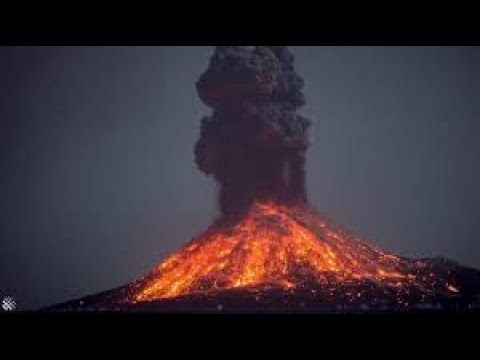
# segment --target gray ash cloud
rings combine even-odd
[[[243,213],[254,200],[267,200],[283,203],[307,202],[305,179],[305,157],[308,146],[308,129],[311,121],[297,113],[297,109],[306,103],[302,90],[305,81],[294,71],[294,58],[286,46],[220,46],[215,49],[208,68],[197,83],[198,94],[202,101],[213,109],[212,115],[202,118],[200,138],[195,147],[195,159],[199,169],[208,175],[213,175],[220,186],[219,205],[224,215],[234,215]]]

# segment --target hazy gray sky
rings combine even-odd
[[[13,295],[24,309],[63,301],[121,285],[137,278],[208,225],[216,213],[214,182],[195,169],[192,150],[199,133],[200,117],[210,111],[196,97],[194,83],[207,65],[213,47],[0,47],[0,295]],[[385,249],[406,256],[445,256],[469,266],[480,267],[480,246],[476,226],[479,220],[480,174],[478,159],[480,152],[480,49],[475,47],[293,47],[298,71],[306,80],[307,105],[301,112],[313,118],[312,145],[308,154],[308,189],[311,202],[336,222]]]

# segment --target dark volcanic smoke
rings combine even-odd
[[[197,83],[198,93],[203,102],[213,108],[213,114],[202,119],[201,136],[195,147],[196,162],[200,170],[207,174],[212,174],[220,186],[219,202],[223,215],[235,215],[244,213],[255,200],[272,201],[282,204],[292,204],[298,202],[305,202],[307,198],[305,180],[305,154],[308,146],[307,131],[310,124],[309,120],[297,113],[297,109],[305,103],[302,88],[304,84],[303,80],[295,71],[293,65],[294,57],[285,46],[218,46],[211,59],[210,66]]]

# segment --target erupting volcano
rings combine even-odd
[[[161,263],[147,275],[124,287],[52,307],[51,310],[61,310],[254,311],[309,311],[380,310],[393,311],[431,308],[458,311],[478,310],[480,298],[480,272],[442,259],[407,259],[380,250],[337,226],[308,204],[305,180],[305,165],[310,121],[296,112],[304,104],[303,79],[295,72],[293,56],[285,46],[219,46],[215,50],[207,70],[197,83],[198,93],[203,102],[213,109],[213,113],[202,120],[201,135],[195,147],[195,161],[201,171],[214,177],[219,186],[220,218],[208,229]]]

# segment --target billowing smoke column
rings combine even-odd
[[[298,114],[297,109],[306,103],[302,91],[304,83],[293,67],[294,57],[285,46],[217,46],[211,59],[209,67],[197,83],[198,94],[204,103],[213,108],[213,115],[202,118],[201,135],[195,147],[195,160],[200,170],[209,175],[213,175],[220,186],[219,204],[223,215],[239,215],[244,213],[255,200],[270,200],[282,204],[289,204],[307,201],[305,178],[305,156],[308,145],[307,132],[310,123],[308,119]]]

